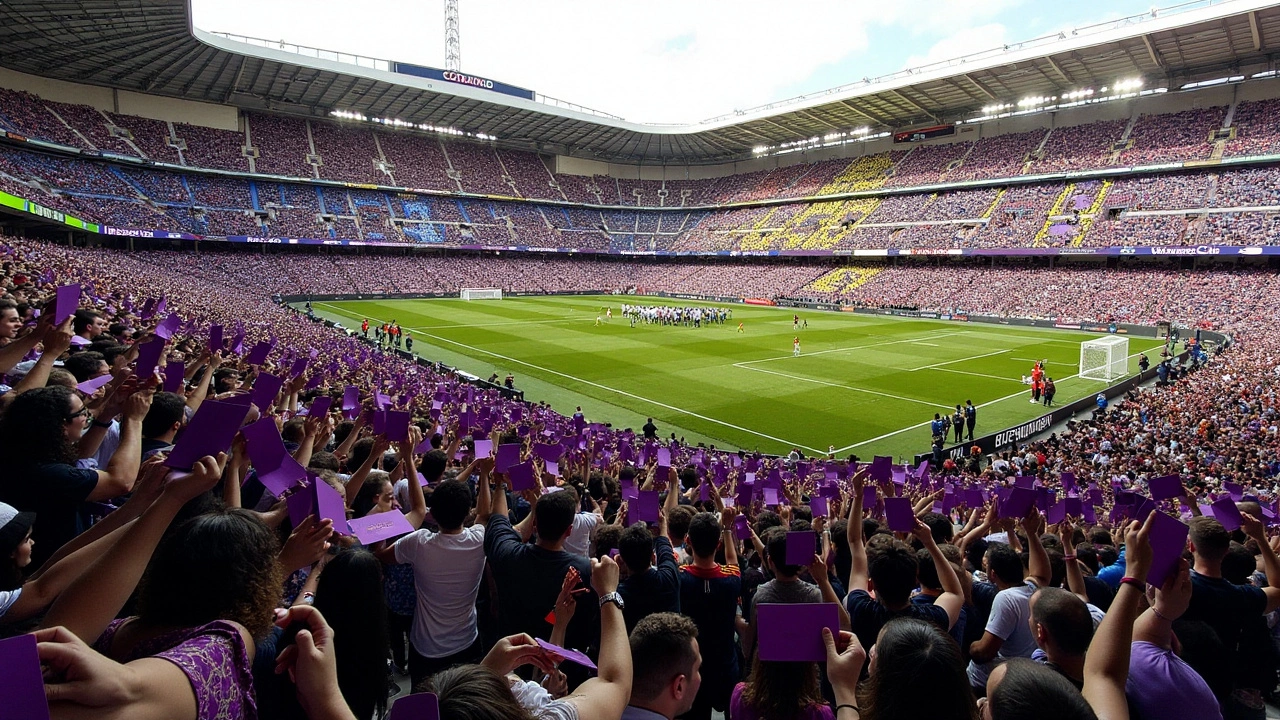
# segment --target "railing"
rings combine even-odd
[[[224,32],[213,32],[212,34],[234,41],[274,50],[337,62],[390,72],[392,65],[390,61],[356,54],[328,50],[287,42],[283,40],[275,41]]]

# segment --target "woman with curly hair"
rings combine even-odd
[[[44,620],[44,627],[62,625],[55,634],[43,634],[42,657],[54,670],[47,694],[54,705],[71,704],[78,708],[61,708],[67,715],[93,706],[95,718],[197,720],[253,720],[257,715],[250,665],[255,642],[270,632],[282,582],[276,537],[255,512],[228,508],[197,515],[169,529],[170,522],[189,501],[203,495],[219,481],[226,455],[201,459],[191,474],[172,473],[156,501],[137,520],[132,530],[63,593]],[[94,674],[110,681],[76,682],[87,651],[77,642],[90,643],[101,655],[93,665]],[[136,585],[138,589],[137,616],[114,620]],[[100,687],[120,687],[123,692],[103,698]],[[59,669],[76,669],[60,683]]]
[[[77,467],[76,443],[95,420],[76,391],[63,386],[52,386],[27,391],[15,398],[0,420],[0,499],[22,511],[35,512],[42,520],[33,530],[34,545],[30,568],[37,569],[55,552],[85,529],[81,523],[80,504],[86,501],[101,501],[124,495],[132,489],[141,461],[141,424],[149,409],[152,395],[150,391],[137,392],[127,397],[120,425],[120,444],[104,471]]]

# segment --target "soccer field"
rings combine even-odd
[[[638,429],[651,415],[664,437],[673,431],[690,441],[784,454],[794,446],[816,455],[833,446],[841,453],[909,455],[929,450],[929,420],[970,398],[979,408],[976,435],[991,433],[1044,413],[1043,406],[1029,404],[1029,388],[1020,382],[1037,359],[1048,359],[1047,372],[1057,383],[1056,405],[1096,393],[1106,384],[1077,378],[1080,343],[1097,334],[732,304],[730,323],[697,327],[638,324],[634,329],[619,313],[620,303],[691,306],[717,304],[630,296],[552,296],[469,302],[455,299],[316,302],[315,313],[357,330],[364,317],[375,323],[394,320],[411,333],[415,353],[483,377],[513,373],[527,400],[547,402],[566,415],[580,404],[589,420]],[[1137,372],[1136,354],[1161,347],[1159,340],[1130,338],[1131,370]],[[613,320],[596,327],[596,317],[606,305],[614,310]],[[792,332],[792,313],[808,320],[808,328]],[[799,334],[803,353],[792,357],[792,338]]]

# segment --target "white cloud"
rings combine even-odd
[[[1007,27],[998,23],[991,23],[975,27],[963,28],[936,42],[925,53],[908,57],[904,67],[917,67],[935,62],[956,58],[971,53],[998,47],[1009,41]]]

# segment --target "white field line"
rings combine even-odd
[[[437,329],[494,327],[512,325],[532,325],[583,321],[583,318],[556,318],[554,319],[507,321],[484,323],[424,326],[418,327],[409,327],[404,329],[411,331],[417,331]],[[348,311],[328,303],[314,303],[318,306],[327,307],[348,317],[355,318],[356,316]]]
[[[729,423],[682,408],[611,387],[552,369],[540,366],[473,346],[428,333],[421,333],[422,335],[476,352],[567,379],[620,395],[705,421],[787,445],[805,449],[817,454],[824,454],[821,450]]]
[[[779,372],[752,367],[742,366],[741,369],[764,373],[799,381],[812,383],[885,397],[898,400],[912,402],[939,408],[950,409],[949,406],[897,395],[851,386]]]
[[[932,421],[927,420],[926,421],[872,438],[837,449],[833,452],[837,454],[865,445],[895,436],[902,433],[926,426]],[[1016,392],[975,406],[979,408],[987,407],[1020,396],[1027,396],[1029,389]],[[1079,373],[1062,378],[1058,382],[1074,379],[1078,377]],[[1137,357],[1140,353],[1135,353],[1128,356],[1127,360]]]
[[[934,347],[939,347],[938,345],[933,343],[919,342],[917,342],[919,341],[911,343],[913,344]]]
[[[1079,363],[1048,361],[1042,358],[1037,359],[1027,358],[1009,358],[1013,360],[1029,362],[1033,363],[1040,362],[1047,362],[1045,364],[1071,366],[1077,366]]]
[[[937,371],[968,375],[1012,382],[1021,384],[1021,380],[1007,377],[981,373],[938,367],[940,368],[931,368]]]
[[[946,361],[909,369],[908,372],[913,372],[921,370],[940,368],[947,365],[978,359],[1011,352],[1012,351],[1008,349],[987,353]]]
[[[815,356],[833,353],[850,351],[889,345],[917,342],[921,339],[913,338],[873,343],[864,345],[836,348],[806,353],[802,353],[798,356],[790,354],[754,360],[733,363],[733,367],[744,367],[749,365],[797,357]],[[956,332],[928,335],[930,339],[964,334],[970,331],[960,331]]]

